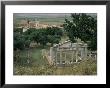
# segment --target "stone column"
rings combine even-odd
[[[87,44],[84,44],[85,50],[85,52],[84,57],[87,58]]]
[[[57,66],[57,51],[56,54],[55,59],[55,63]]]
[[[65,53],[65,64],[66,62],[66,51]]]
[[[62,64],[62,49],[60,52],[60,64]]]
[[[53,56],[53,47],[50,47],[50,57],[52,60]]]
[[[86,57],[84,57],[85,55],[84,56],[85,52],[85,47],[82,47],[81,50],[81,59]]]
[[[72,52],[72,64],[74,61],[74,49]]]
[[[76,62],[78,62],[78,47],[79,47],[77,42],[76,45]]]

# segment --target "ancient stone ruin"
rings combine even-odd
[[[56,44],[52,47],[50,48],[49,57],[50,58],[48,58],[51,64],[58,66],[67,65],[71,65],[75,63],[77,63],[81,60],[86,58],[87,56],[87,51],[88,53],[87,48],[87,44],[83,43],[73,43],[69,40],[67,41],[66,41],[62,43]]]

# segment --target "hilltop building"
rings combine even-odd
[[[59,26],[61,25],[56,25],[45,23],[40,23],[36,18],[33,22],[33,20],[23,19],[24,20],[20,20],[20,21],[16,23],[15,28],[23,28],[23,32],[27,31],[29,28],[36,28],[37,29],[51,27],[56,27],[63,28]]]

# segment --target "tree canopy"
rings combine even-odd
[[[73,13],[75,14],[71,14],[72,21],[71,19],[71,21],[67,19],[65,19],[64,28],[66,30],[67,34],[68,37],[69,35],[69,37],[72,42],[76,42],[76,39],[79,38],[83,41],[87,43],[88,43],[90,51],[91,50],[97,50],[97,19],[93,18],[93,17],[83,13]]]
[[[17,30],[18,31],[14,31],[14,49],[17,50],[15,49],[20,49],[29,48],[30,43],[33,41],[35,41],[37,43],[41,43],[39,44],[44,46],[48,43],[52,43],[50,44],[53,45],[53,43],[59,43],[60,40],[62,35],[63,34],[61,29],[57,27],[48,27],[46,28],[39,29],[31,28],[24,32],[21,32]]]

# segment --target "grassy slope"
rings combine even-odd
[[[21,67],[23,66],[16,67],[16,75],[96,75],[97,74],[96,69],[97,71],[96,62],[97,61],[92,61],[94,60],[90,61],[84,61],[81,63],[74,65],[70,67],[55,67],[47,65],[37,66],[25,67]]]
[[[49,66],[49,65],[46,58],[42,58],[41,54],[41,50],[43,49],[42,47],[36,47],[38,48],[33,48],[29,50],[30,52],[30,54],[32,58],[31,58],[33,62],[32,61],[31,65],[27,65],[21,66],[23,65],[17,65],[15,64],[14,74],[17,75],[96,75],[97,73],[97,61],[93,59],[84,60],[80,63],[72,65],[74,66],[68,67],[61,67]],[[24,50],[20,52],[23,55],[21,56],[26,56],[27,50]],[[63,39],[59,42],[64,42],[66,38],[67,40],[68,38],[66,36],[61,38]],[[49,47],[44,47],[44,49],[45,49],[49,50]]]
[[[30,65],[28,66],[23,66],[19,65],[15,66],[14,74],[17,75],[95,75],[97,74],[96,70],[97,72],[97,64],[96,60],[88,59],[90,60],[83,60],[81,63],[73,65],[74,66],[68,67],[61,67],[49,66],[47,61],[46,58],[42,58],[41,56],[41,52],[42,48],[34,48],[36,49],[32,49],[29,51],[33,54],[30,55],[32,55],[32,59],[34,59],[34,63],[33,61],[31,67]],[[23,51],[20,53],[25,54],[26,51]]]

